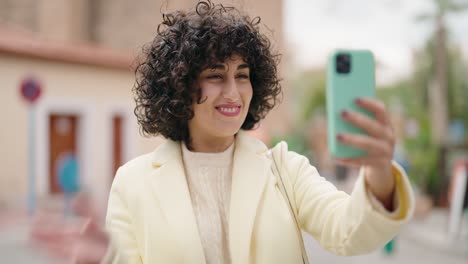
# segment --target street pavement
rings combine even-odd
[[[28,240],[28,218],[15,216],[9,217],[8,221],[4,221],[0,226],[0,263],[5,264],[61,264],[66,262],[54,260],[38,249]]]
[[[305,237],[306,248],[308,253],[311,264],[362,264],[364,263],[387,264],[391,263],[396,264],[468,264],[468,221],[465,221],[462,237],[457,241],[449,243],[446,237],[447,210],[439,209],[432,211],[428,218],[419,221],[415,220],[405,227],[396,239],[395,250],[392,255],[387,255],[380,249],[368,255],[352,257],[346,257],[336,256],[322,249],[314,239],[309,236]],[[19,214],[8,218],[3,215],[0,225],[0,262],[3,264],[58,264],[67,263],[51,259],[46,255],[31,244],[28,240],[28,218],[24,215]]]
[[[458,241],[450,242],[446,237],[445,226],[447,210],[434,210],[426,220],[422,221],[414,221],[405,227],[395,241],[395,249],[392,255],[385,254],[382,248],[370,254],[361,256],[345,257],[337,256],[330,253],[321,248],[315,240],[309,236],[304,237],[310,261],[310,263],[355,264],[371,263],[376,264],[468,264],[468,236],[466,230],[468,227],[468,222],[465,221],[465,228],[463,236]]]

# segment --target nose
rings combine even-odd
[[[230,101],[237,101],[239,97],[239,93],[237,85],[235,78],[229,78],[227,81],[225,86],[223,90],[223,98]]]

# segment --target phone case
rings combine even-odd
[[[344,110],[350,110],[366,114],[372,117],[371,113],[359,107],[355,104],[355,100],[360,97],[375,98],[375,66],[373,53],[367,50],[337,50],[330,55],[328,64],[327,75],[327,93],[326,99],[327,103],[328,141],[330,151],[332,156],[341,158],[358,157],[367,153],[363,150],[346,145],[339,142],[336,137],[338,133],[353,133],[366,134],[364,131],[348,123],[341,118],[341,112]],[[337,56],[341,54],[349,54],[350,61],[350,65],[349,73],[338,73],[337,68]]]

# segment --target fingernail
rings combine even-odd
[[[338,139],[336,140],[342,141],[344,138],[345,137],[341,134],[337,134],[336,138]]]
[[[349,116],[349,112],[345,110],[344,109],[341,113],[341,116],[344,118]]]
[[[357,98],[355,101],[355,103],[359,105],[362,104],[363,100],[361,98]]]

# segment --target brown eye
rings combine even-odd
[[[206,77],[209,79],[222,79],[222,76],[218,74],[213,74],[215,75],[210,75]]]
[[[238,77],[237,78],[245,79],[249,79],[249,75],[245,74],[240,74],[236,76]]]

